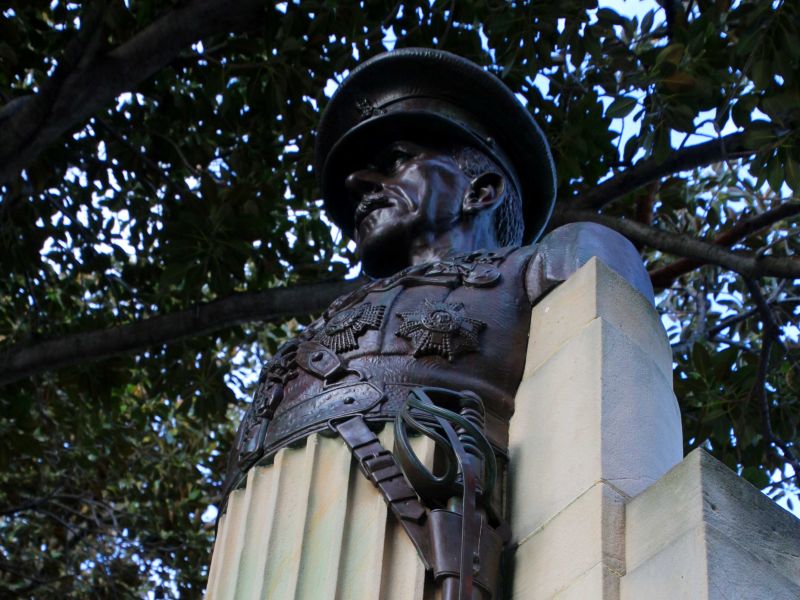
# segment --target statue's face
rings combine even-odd
[[[366,273],[378,276],[390,274],[405,266],[410,245],[416,240],[423,239],[426,234],[439,234],[455,227],[462,219],[462,201],[471,183],[450,154],[410,142],[394,142],[383,149],[365,169],[354,172],[346,179],[346,186],[356,207],[354,213],[355,237]]]

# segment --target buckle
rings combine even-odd
[[[333,433],[337,435],[341,435],[338,429],[338,424],[348,421],[351,419],[358,418],[363,420],[363,415],[356,413],[352,413],[340,416],[329,419],[326,423],[326,427]]]

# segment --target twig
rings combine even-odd
[[[48,340],[13,345],[0,354],[0,386],[39,372],[110,357],[190,337],[206,334],[247,322],[261,321],[320,312],[338,296],[350,292],[364,284],[364,279],[343,281],[333,281],[283,288],[276,288],[257,293],[242,293],[184,310],[140,320],[133,323],[100,330],[78,333]]]
[[[709,302],[702,290],[707,286],[703,285],[699,293],[692,289],[692,297],[697,308],[696,315],[693,320],[697,327],[692,328],[689,337],[673,346],[673,354],[680,353],[690,348],[699,340],[705,337],[706,333],[704,329],[704,325],[706,321],[707,310]]]
[[[752,348],[743,343],[726,337],[720,336],[713,336],[709,338],[711,342],[728,345],[728,346],[740,349],[740,350],[748,352],[752,352]]]
[[[781,332],[780,327],[775,320],[772,310],[764,296],[758,283],[753,278],[745,278],[744,281],[755,303],[758,310],[761,314],[765,334],[772,338],[784,349],[783,345],[779,338]]]
[[[759,308],[753,308],[744,312],[734,315],[723,320],[713,327],[709,329],[707,333],[712,336],[732,326],[753,316],[759,312]],[[786,304],[791,305],[796,305],[800,304],[800,298],[785,298],[783,299],[770,301],[768,304],[773,305],[782,305]]]
[[[444,31],[441,36],[437,43],[436,48],[442,48],[445,43],[451,28],[454,18],[455,4],[455,0],[451,0],[449,8],[449,12]]]
[[[758,149],[749,149],[744,146],[745,133],[739,132],[673,152],[660,163],[653,158],[641,161],[629,169],[601,184],[566,202],[570,209],[599,209],[613,201],[651,182],[676,172],[683,171],[710,164],[732,157],[754,154]]]
[[[783,484],[787,483],[796,479],[800,476],[800,471],[796,471],[791,475],[786,476],[782,473],[781,479],[775,480],[771,480],[769,484],[773,488]]]
[[[0,119],[3,123],[3,135],[0,139],[0,184],[10,181],[51,143],[66,132],[80,124],[122,92],[130,90],[168,64],[193,42],[215,34],[251,30],[260,24],[265,4],[260,0],[241,0],[231,9],[231,3],[220,0],[193,0],[177,4],[152,23],[109,52],[93,58],[89,63],[79,62],[57,87],[57,95],[43,108],[43,103],[38,93],[15,99],[13,105],[0,108]]]

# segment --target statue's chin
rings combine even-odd
[[[384,235],[378,236],[370,236],[358,241],[360,258],[362,263],[362,269],[364,273],[373,278],[380,278],[392,275],[409,265],[408,261],[407,240],[400,232],[388,232]]]

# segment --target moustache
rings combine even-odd
[[[377,209],[392,205],[391,203],[386,195],[380,193],[378,194],[370,194],[363,197],[356,207],[354,218],[356,225],[371,212]]]

